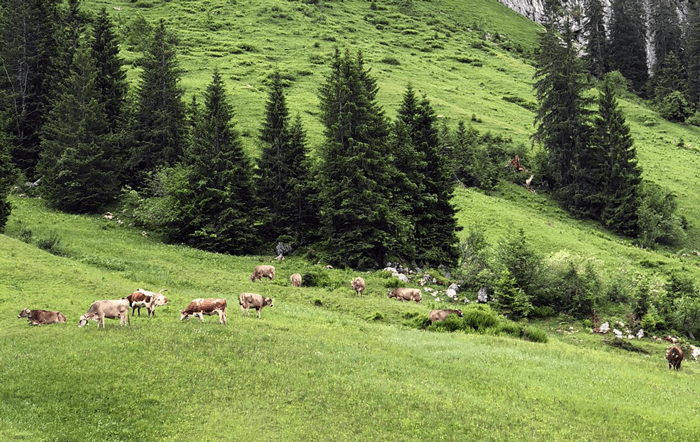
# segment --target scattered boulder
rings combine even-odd
[[[486,287],[483,287],[479,289],[477,296],[477,302],[480,303],[484,303],[488,302],[488,295]]]
[[[645,334],[644,330],[640,328],[641,329],[637,332],[636,336],[638,339],[642,339],[643,338]]]
[[[613,329],[613,332],[616,338],[622,338],[623,335],[621,331],[617,329]]]

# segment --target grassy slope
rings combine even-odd
[[[400,325],[405,312],[428,312],[435,304],[404,304],[386,298],[382,275],[362,274],[368,284],[368,295],[359,300],[348,287],[353,272],[333,270],[327,272],[344,286],[331,289],[293,288],[286,283],[290,274],[314,267],[295,258],[279,263],[276,281],[251,284],[246,277],[260,258],[216,255],[158,243],[133,230],[96,217],[68,216],[44,210],[38,200],[14,199],[15,207],[9,229],[13,235],[21,225],[40,239],[52,230],[61,234],[61,258],[7,236],[0,236],[0,440],[246,440],[532,440],[691,440],[697,431],[697,363],[687,362],[679,373],[668,372],[663,355],[665,345],[646,340],[642,345],[652,353],[648,356],[624,353],[601,344],[601,338],[581,330],[537,344],[508,338],[415,331]],[[156,318],[135,317],[130,328],[121,328],[108,319],[106,330],[78,329],[76,321],[94,299],[119,298],[142,284],[154,289],[168,287],[169,305],[158,309]],[[179,323],[178,312],[192,297],[227,297],[230,309],[228,326],[220,326],[215,318]],[[240,291],[254,291],[275,297],[275,308],[263,310],[263,320],[240,318],[235,300]],[[22,307],[59,309],[69,318],[66,324],[32,328],[14,316]],[[385,313],[381,321],[369,320],[375,311]]]

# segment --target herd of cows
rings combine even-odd
[[[137,308],[139,317],[142,306],[147,309],[148,317],[155,316],[155,306],[165,306],[169,300],[162,294],[168,289],[163,289],[159,292],[153,292],[143,289],[139,289],[127,297],[117,300],[107,300],[95,301],[80,318],[78,326],[83,327],[91,320],[95,321],[104,328],[104,318],[120,319],[120,325],[129,324],[129,310],[135,315]],[[180,320],[188,320],[192,315],[204,321],[203,315],[218,315],[220,323],[227,324],[227,317],[226,313],[227,303],[226,299],[201,298],[191,301],[180,313]],[[31,325],[39,325],[66,322],[66,318],[60,311],[32,310],[25,308],[19,313],[18,318],[26,318]],[[261,316],[261,311],[265,306],[274,307],[274,299],[253,293],[240,293],[239,302],[242,313],[250,315],[250,308],[256,309],[259,319]],[[422,300],[421,290],[412,288],[395,288],[386,295],[399,301],[413,301],[420,304]],[[275,267],[268,265],[256,266],[250,277],[250,282],[261,281],[263,277],[273,281],[275,275]],[[680,369],[684,354],[680,346],[672,346],[667,350],[666,358],[671,369]],[[451,314],[463,317],[462,311],[453,309],[431,310],[429,317],[430,322],[443,321]],[[365,283],[362,277],[357,277],[352,280],[350,285],[357,295],[362,295],[365,289]],[[300,274],[296,273],[290,276],[291,286],[300,287],[302,279]]]

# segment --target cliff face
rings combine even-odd
[[[504,5],[526,17],[536,22],[541,23],[544,15],[544,0],[498,0]],[[570,1],[560,0],[565,1],[567,10],[585,12],[585,0],[568,0]],[[654,56],[651,44],[654,38],[649,33],[649,26],[647,22],[647,58],[650,69],[654,62]],[[679,13],[679,22],[683,22],[688,12],[688,2],[681,0],[675,0],[676,6]],[[610,8],[610,0],[601,0],[606,10],[609,20]],[[649,14],[651,0],[644,0],[644,5],[647,12],[647,17]],[[574,24],[575,27],[581,27],[585,16],[579,24]]]

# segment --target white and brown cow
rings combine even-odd
[[[365,288],[365,281],[360,277],[355,277],[351,282],[351,286],[356,293],[357,295],[361,295],[364,292]]]
[[[249,317],[249,309],[254,308],[257,312],[259,318],[260,318],[262,307],[268,306],[273,307],[273,298],[263,297],[262,295],[250,293],[242,293],[239,297],[239,303],[241,307],[242,315],[243,315],[247,312]]]
[[[55,323],[66,323],[66,317],[61,313],[57,311],[37,310],[29,310],[28,308],[24,308],[17,316],[19,318],[27,318],[28,322],[32,325],[39,325]]]
[[[89,319],[98,322],[98,329],[101,325],[105,329],[104,318],[114,319],[119,318],[120,320],[120,326],[122,325],[129,324],[128,312],[130,307],[129,303],[126,299],[122,299],[118,300],[107,300],[95,301],[90,307],[86,313],[80,317],[79,327],[87,326]]]
[[[250,279],[251,282],[255,282],[256,279],[261,281],[264,276],[270,280],[273,280],[275,276],[275,267],[268,265],[260,265],[255,267],[254,272],[251,274]]]
[[[302,278],[300,274],[298,273],[294,273],[296,274],[291,275],[290,280],[292,286],[296,287],[300,287],[302,282]]]
[[[155,316],[155,306],[163,306],[167,304],[169,300],[161,293],[167,291],[167,289],[163,289],[159,292],[154,292],[143,289],[137,289],[137,291],[124,298],[129,301],[129,304],[132,309],[132,317],[138,308],[138,316],[140,316],[140,310],[142,306],[148,309],[148,318],[152,315]]]
[[[422,297],[420,289],[408,288],[396,288],[389,291],[387,296],[390,298],[395,298],[400,301],[414,301],[417,303],[421,303]]]
[[[459,317],[463,317],[463,314],[461,310],[451,309],[442,309],[438,310],[432,310],[429,315],[429,318],[432,324],[437,321],[443,321],[451,314],[455,314]]]
[[[218,314],[219,316],[220,323],[227,324],[227,313],[226,315],[227,301],[224,299],[214,299],[210,298],[206,299],[199,298],[190,302],[186,308],[180,311],[181,315],[179,320],[187,319],[191,316],[199,317],[202,322],[204,321],[203,315],[211,315]]]

